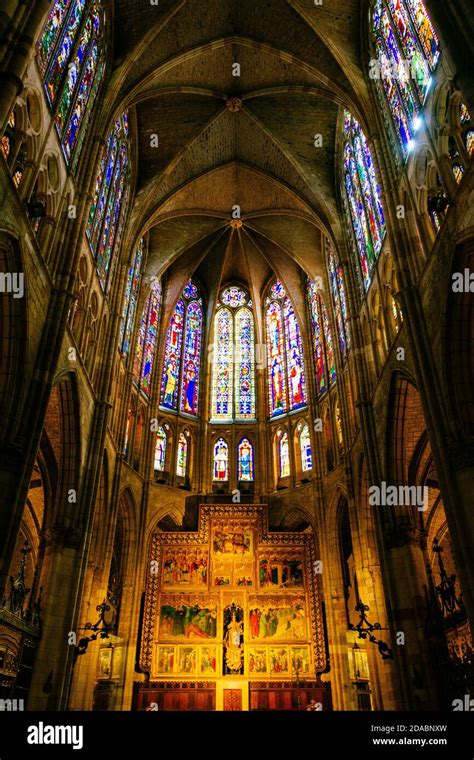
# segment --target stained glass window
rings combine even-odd
[[[399,141],[402,155],[405,159],[413,145],[413,139],[418,126],[419,113],[425,103],[432,81],[432,73],[438,64],[441,54],[439,41],[430,18],[422,0],[375,0],[372,12],[372,33],[377,64],[376,80],[382,84],[378,92],[385,111],[389,114]]]
[[[94,195],[90,210],[87,224],[86,233],[92,252],[95,258],[100,281],[103,289],[107,289],[110,271],[110,267],[114,257],[114,253],[120,243],[127,203],[128,187],[129,152],[128,121],[127,116],[124,112],[121,118],[117,120],[108,137],[99,166]]]
[[[308,300],[312,333],[318,398],[326,392],[328,388],[336,379],[336,372],[334,352],[330,326],[326,308],[315,281],[308,280]]]
[[[326,365],[328,373],[330,386],[335,381],[336,377],[336,371],[334,353],[330,328],[326,308],[324,302],[320,298],[320,312],[322,320],[326,353]]]
[[[104,15],[99,1],[90,3],[85,0],[56,0],[52,8],[37,46],[37,57],[47,96],[56,118],[56,127],[67,163],[75,156],[76,161],[78,156],[78,144],[82,143],[81,135],[86,129],[104,72],[105,64],[103,40]]]
[[[1,151],[3,155],[5,160],[7,161],[15,144],[16,117],[14,111],[12,111],[9,116],[6,127],[5,132],[1,139]]]
[[[231,286],[223,291],[221,295],[221,300],[223,304],[230,307],[235,308],[242,306],[248,301],[247,296],[245,292],[240,288],[236,286]]]
[[[247,438],[243,438],[239,444],[238,449],[238,481],[254,481],[254,450],[252,445]]]
[[[247,294],[238,287],[228,287],[222,293],[214,320],[213,364],[212,385],[211,416],[213,420],[247,420],[255,418],[255,362],[254,317],[250,308]]]
[[[302,407],[306,404],[306,384],[302,341],[298,321],[291,300],[288,298],[281,282],[277,281],[270,289],[270,293],[266,303],[266,319],[268,374],[269,409],[271,418]]]
[[[190,281],[185,287],[171,317],[167,333],[166,340],[161,389],[161,405],[166,408],[177,411],[179,406],[179,411],[195,416],[198,412],[202,331],[203,321],[202,300],[195,285]]]
[[[214,446],[213,469],[213,477],[214,481],[227,481],[229,476],[228,469],[228,446],[225,440],[221,436],[216,442]]]
[[[371,153],[359,123],[349,112],[345,110],[344,133],[344,180],[348,207],[358,251],[362,280],[366,289],[370,283],[373,267],[380,252],[385,234],[385,221],[381,199],[380,188],[377,182]]]
[[[152,286],[151,292],[143,311],[138,336],[134,365],[134,381],[149,398],[150,393],[152,373],[154,362],[159,321],[159,317],[161,298],[161,285],[159,281],[155,281]]]
[[[126,455],[128,451],[128,444],[130,436],[133,417],[133,412],[131,408],[130,408],[128,412],[126,429],[125,433],[124,448],[123,452],[125,456]]]
[[[134,254],[128,271],[126,287],[125,303],[122,314],[119,342],[119,349],[125,356],[129,352],[131,336],[133,327],[139,290],[144,243],[143,239],[141,239]]]
[[[289,439],[288,435],[285,431],[281,436],[278,446],[279,450],[279,477],[282,478],[289,477],[290,473]]]
[[[472,157],[474,154],[474,130],[468,130],[465,134],[465,143],[466,147],[469,157]]]
[[[223,308],[217,311],[214,320],[214,342],[212,400],[212,419],[231,420],[233,416],[233,351],[234,344],[233,331],[233,317],[229,309]]]
[[[335,415],[336,429],[338,445],[341,451],[343,447],[343,441],[342,422],[339,404],[339,401],[335,405]]]
[[[310,436],[309,432],[309,428],[307,424],[306,424],[301,428],[300,439],[301,466],[303,473],[312,469],[312,452]]]
[[[461,181],[464,171],[464,169],[462,165],[458,163],[454,163],[452,166],[452,170],[456,181],[459,184]]]
[[[162,472],[165,470],[166,456],[167,441],[167,437],[163,427],[160,426],[157,431],[157,435],[155,447],[154,462],[154,469]]]
[[[342,355],[344,355],[350,343],[347,316],[347,307],[346,298],[341,266],[338,263],[331,244],[329,240],[326,240],[326,248],[329,276],[334,312]]]
[[[180,433],[178,439],[176,472],[177,476],[182,478],[186,477],[187,462],[188,456],[188,444],[187,439],[184,433]]]

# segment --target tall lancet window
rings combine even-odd
[[[371,152],[359,123],[349,112],[345,110],[344,131],[344,180],[348,211],[357,247],[362,279],[365,289],[369,287],[373,268],[380,252],[385,234],[385,222],[379,186],[377,182]]]
[[[323,396],[336,379],[336,372],[334,352],[330,326],[326,308],[315,282],[308,279],[308,300],[312,333],[318,398]]]
[[[155,442],[154,465],[154,470],[162,472],[165,470],[166,455],[167,441],[167,437],[165,431],[161,425],[157,431],[156,444]]]
[[[187,473],[188,453],[188,442],[185,434],[181,432],[178,438],[177,455],[176,473],[178,477],[185,478]]]
[[[340,346],[342,355],[344,356],[349,346],[350,342],[347,313],[347,305],[342,270],[336,258],[332,245],[329,240],[326,240],[326,249],[329,277],[332,299]]]
[[[304,357],[300,330],[293,306],[281,282],[277,280],[271,287],[266,302],[266,324],[268,371],[268,387],[269,409],[270,416],[274,417],[305,406],[307,402]]]
[[[128,189],[129,157],[129,132],[127,115],[124,113],[121,118],[116,121],[110,133],[102,155],[96,180],[95,190],[87,224],[86,233],[95,260],[100,281],[104,290],[108,289],[109,277],[115,253],[119,248],[121,240],[127,203]]]
[[[56,127],[67,163],[76,161],[104,73],[105,61],[103,38],[104,26],[104,12],[100,2],[90,2],[86,0],[55,0],[37,45],[37,60],[43,79],[48,100],[56,118]]]
[[[144,307],[138,334],[134,365],[134,382],[139,386],[141,391],[148,397],[150,396],[152,374],[155,358],[159,320],[161,297],[161,285],[160,281],[154,280],[149,297]]]
[[[304,473],[312,469],[312,452],[309,428],[306,422],[301,429],[299,440],[300,444],[301,468]]]
[[[122,316],[119,338],[119,349],[124,355],[128,355],[134,322],[140,283],[142,262],[143,261],[144,243],[143,239],[141,239],[132,257],[129,268],[126,285],[125,301]]]
[[[370,75],[374,79],[386,122],[392,132],[392,127],[398,141],[401,155],[404,160],[414,147],[414,135],[420,125],[419,114],[426,101],[432,82],[432,73],[437,66],[441,55],[440,46],[436,32],[422,0],[375,0],[371,12],[371,31],[374,54]]]
[[[279,460],[279,477],[284,478],[289,477],[290,473],[290,463],[289,444],[289,440],[287,432],[284,432],[281,436],[278,444]]]
[[[214,446],[213,465],[213,480],[223,482],[228,481],[229,477],[229,453],[228,446],[224,438],[220,437],[216,442]]]
[[[212,389],[211,410],[211,419],[222,421],[242,421],[254,419],[256,414],[255,403],[255,353],[254,320],[252,309],[252,304],[244,290],[235,285],[224,289],[218,302],[214,320]]]
[[[254,481],[254,448],[248,438],[243,438],[240,442],[238,448],[238,481]]]
[[[196,285],[189,281],[176,305],[167,330],[161,389],[161,406],[167,409],[178,411],[194,416],[198,415],[202,333],[203,319],[203,310],[202,299]]]

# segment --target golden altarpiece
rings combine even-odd
[[[162,709],[303,709],[311,698],[328,708],[330,704],[329,683],[322,684],[320,676],[327,668],[327,661],[322,607],[317,573],[314,537],[309,533],[268,532],[267,507],[263,505],[201,505],[198,532],[155,532],[151,537],[141,642],[140,667],[148,679],[136,691],[135,706],[143,710],[153,704]]]

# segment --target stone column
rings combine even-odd
[[[52,6],[49,0],[36,0],[31,5],[31,9],[23,28],[18,37],[14,46],[6,69],[0,73],[0,133],[4,132],[8,118],[16,99],[23,89],[23,79],[31,53],[44,23],[46,15]]]

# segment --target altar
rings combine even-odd
[[[323,616],[313,534],[309,531],[300,533],[268,532],[266,505],[201,505],[198,532],[153,532],[150,544],[140,654],[140,667],[147,675],[147,683],[136,687],[135,709],[145,709],[152,702],[162,709],[246,710],[251,709],[303,709],[310,699],[323,700],[327,709],[330,705],[330,687],[319,678],[327,667]]]

